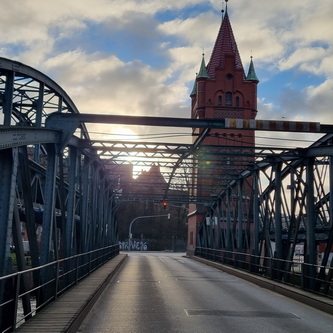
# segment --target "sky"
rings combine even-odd
[[[203,52],[208,63],[221,21],[221,9],[225,7],[225,2],[213,0],[56,0],[0,0],[0,56],[20,61],[39,70],[53,79],[65,90],[82,113],[91,113],[190,118],[190,94]],[[228,13],[246,74],[252,54],[256,72],[260,82],[258,86],[258,119],[282,119],[304,121],[317,121],[327,124],[333,124],[332,108],[333,102],[333,11],[332,0],[311,1],[307,0],[278,1],[256,0],[229,0]],[[125,134],[136,139],[136,129],[126,129],[118,128],[111,131]],[[109,128],[95,125],[90,130],[107,134]],[[307,135],[301,140],[311,139],[312,135]]]

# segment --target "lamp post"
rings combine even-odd
[[[167,217],[169,220],[171,216],[169,212],[169,214],[159,215],[158,215],[140,216],[133,219],[130,224],[129,227],[129,231],[128,250],[131,251],[131,243],[132,235],[131,231],[133,223],[137,220],[140,219],[148,218],[163,217]]]

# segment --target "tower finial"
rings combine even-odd
[[[227,13],[227,8],[228,10],[227,6],[228,0],[224,0],[226,1],[226,15]]]

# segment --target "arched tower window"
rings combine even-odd
[[[240,100],[238,96],[237,95],[235,102],[237,107],[239,107],[239,100]]]
[[[232,94],[231,92],[227,92],[226,95],[226,106],[232,106]]]
[[[218,105],[222,105],[222,97],[220,94],[218,97]]]

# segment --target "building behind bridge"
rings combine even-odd
[[[196,77],[191,95],[191,119],[215,119],[220,120],[225,118],[240,119],[255,119],[257,112],[257,85],[259,81],[255,72],[252,57],[247,75],[246,76],[226,8],[210,59],[207,66],[203,55],[199,71]],[[219,154],[215,154],[214,148],[207,148],[207,154],[203,155],[198,162],[198,166],[194,172],[195,195],[204,197],[217,195],[228,183],[232,179],[244,169],[249,163],[254,161],[254,155],[244,154],[244,147],[249,147],[249,153],[255,145],[255,130],[236,130],[214,129],[205,137],[201,146],[201,150],[206,146],[213,146]],[[188,253],[193,255],[196,245],[197,233],[199,225],[205,217],[207,212],[205,206],[200,204],[190,204],[188,223]],[[194,129],[194,134],[200,135],[202,130]],[[227,154],[231,149],[236,153],[232,156]],[[223,158],[221,154],[224,150],[225,154]],[[245,190],[250,193],[251,188]]]
[[[154,165],[148,170],[143,170],[136,179],[132,177],[133,170],[131,165],[115,166],[109,166],[110,172],[114,175],[120,203],[117,209],[117,214],[119,233],[119,237],[121,248],[125,250],[128,248],[128,239],[129,225],[134,218],[141,216],[166,215],[170,213],[170,220],[164,217],[141,219],[134,224],[132,229],[133,239],[133,249],[146,250],[186,251],[188,205],[170,201],[165,201],[164,197],[167,187],[167,183],[162,174],[158,165]],[[175,190],[168,190],[168,198],[176,198],[179,196],[186,196],[187,192]],[[154,199],[151,199],[153,194]]]

